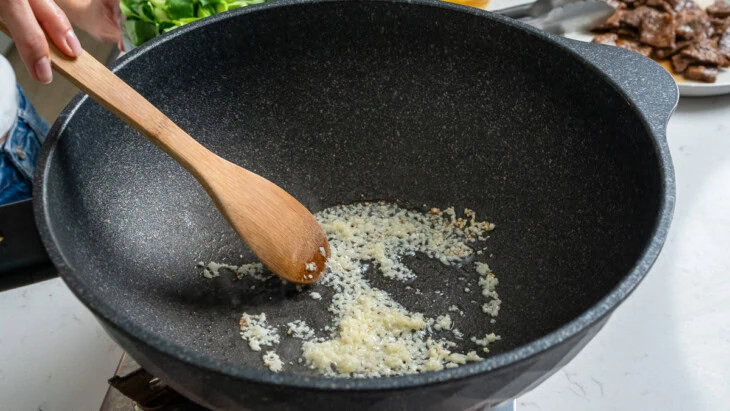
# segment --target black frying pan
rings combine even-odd
[[[260,353],[252,353],[238,334],[240,312],[265,312],[279,324],[299,317],[324,326],[330,290],[320,289],[325,299],[321,303],[274,280],[252,291],[248,282],[231,282],[229,274],[212,281],[201,277],[197,261],[253,262],[253,258],[193,178],[154,146],[86,97],[77,97],[56,122],[44,150],[37,179],[36,212],[41,234],[52,258],[70,288],[94,312],[111,335],[147,369],[204,406],[223,409],[458,409],[498,403],[529,390],[572,358],[604,326],[609,314],[634,289],[655,260],[665,239],[674,203],[674,179],[665,137],[666,122],[677,102],[677,88],[669,75],[647,58],[618,49],[563,40],[489,13],[447,4],[422,1],[332,1],[296,2],[287,0],[228,13],[176,30],[136,50],[118,62],[115,71],[197,139],[217,153],[281,185],[312,210],[363,199],[396,201],[407,207],[469,207],[497,225],[489,241],[492,268],[498,273],[503,307],[495,325],[474,306],[457,326],[468,335],[496,332],[503,337],[486,361],[440,372],[404,377],[350,380],[323,378],[295,363],[278,375],[263,368]],[[451,281],[460,272],[418,257],[408,262],[420,271],[419,287],[426,293],[443,288],[451,297],[443,304],[407,291],[403,285],[372,276],[373,285],[387,289],[406,307],[434,316],[455,301],[468,308],[468,295]],[[277,350],[287,362],[299,356],[299,345],[286,339]]]

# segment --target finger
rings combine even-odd
[[[42,83],[50,83],[52,79],[52,74],[47,40],[45,35],[37,21],[30,6],[26,0],[0,0],[0,17],[7,27],[21,57],[32,77]]]
[[[80,55],[83,51],[79,42],[66,15],[53,0],[29,0],[30,6],[35,15],[37,20],[59,50],[72,57]]]

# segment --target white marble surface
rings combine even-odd
[[[121,355],[121,349],[106,335],[90,312],[75,298],[59,278],[0,293],[0,411],[97,411],[108,387],[106,380],[113,375]]]

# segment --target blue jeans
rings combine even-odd
[[[0,205],[31,198],[32,193],[32,185],[35,166],[41,146],[49,129],[49,125],[35,110],[19,85],[17,85],[18,99],[19,105],[16,119],[6,138],[0,145]]]

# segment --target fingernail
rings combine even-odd
[[[83,50],[78,39],[73,30],[74,29],[70,29],[66,34],[66,42],[73,52],[75,56],[80,56],[83,52]]]
[[[46,84],[50,83],[52,79],[52,75],[51,66],[49,58],[44,56],[36,61],[34,65],[34,69],[37,79],[42,83]]]

